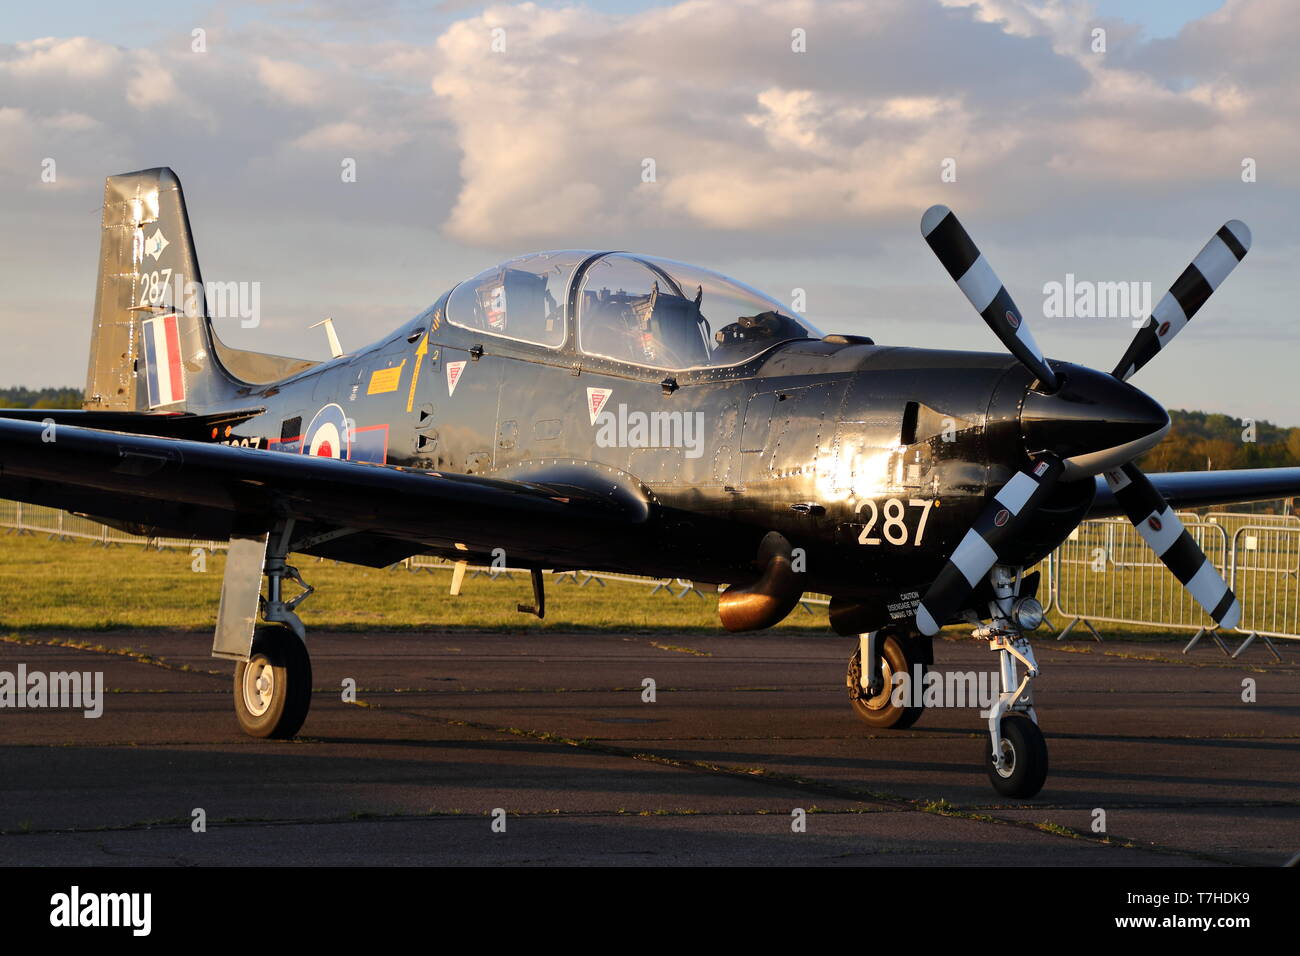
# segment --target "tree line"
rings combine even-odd
[[[21,387],[0,388],[0,408],[23,408],[78,409],[82,407],[84,390],[78,388],[64,387],[49,387],[33,389]]]
[[[1195,471],[1292,466],[1300,465],[1300,427],[1282,427],[1263,420],[1253,422],[1222,414],[1199,411],[1170,410],[1171,428],[1163,441],[1139,460],[1140,467],[1148,471]]]

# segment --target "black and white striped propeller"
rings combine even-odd
[[[1034,458],[1026,468],[1018,472],[997,492],[949,558],[916,610],[917,625],[923,634],[932,635],[956,614],[964,600],[998,561],[998,554],[1023,531],[1036,508],[1057,483],[1063,469],[1061,461],[1056,455],[1046,452]]]
[[[1145,325],[1140,328],[1112,374],[1122,381],[1126,381],[1146,364],[1177,335],[1245,256],[1251,246],[1251,234],[1247,226],[1239,220],[1231,220],[1221,227],[1158,302]]]
[[[1006,348],[1028,368],[1047,391],[1053,391],[1057,386],[1057,376],[1047,363],[1030,330],[1029,325],[1015,305],[1006,288],[952,211],[944,205],[936,205],[929,208],[922,217],[921,228],[925,240],[971,304]]]
[[[1061,455],[1051,448],[1028,449],[1030,462],[999,489],[961,541],[923,597],[916,610],[917,625],[923,634],[932,635],[956,615],[971,593],[1032,518],[1035,511],[1066,472]],[[948,207],[936,204],[924,213],[920,227],[924,238],[968,300],[1011,353],[1036,377],[1031,390],[1051,395],[1061,386],[1061,378],[1043,356],[1022,314],[984,256]],[[1160,494],[1134,463],[1120,461],[1103,473],[1119,505],[1147,543],[1219,626],[1232,629],[1240,620],[1240,603]],[[1111,375],[1122,383],[1151,360],[1182,329],[1250,249],[1250,232],[1242,222],[1232,219],[1215,234],[1159,302]],[[1091,480],[1092,473],[1071,476]]]
[[[1241,611],[1239,601],[1157,490],[1135,464],[1130,461],[1117,470],[1105,473],[1104,477],[1124,513],[1150,547],[1170,569],[1189,592],[1220,626],[1231,628],[1239,624]]]

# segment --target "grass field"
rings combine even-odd
[[[299,609],[307,627],[335,630],[386,630],[448,628],[496,630],[577,629],[675,631],[719,629],[715,592],[702,586],[703,599],[692,592],[679,600],[665,591],[650,596],[651,586],[609,581],[603,588],[594,581],[583,587],[548,579],[546,620],[516,611],[516,604],[533,602],[528,575],[516,572],[511,578],[466,577],[460,597],[449,596],[450,571],[373,570],[295,555],[296,567],[317,590]],[[193,571],[190,551],[160,551],[129,545],[107,548],[85,541],[58,541],[39,534],[0,534],[0,629],[101,629],[155,627],[210,630],[214,624],[225,560],[224,552],[207,553],[205,572]],[[826,608],[813,605],[810,613],[798,608],[781,628],[825,633]],[[294,585],[286,584],[287,594],[297,593]]]
[[[651,586],[613,581],[582,586],[548,577],[546,620],[516,611],[517,604],[533,602],[528,575],[466,577],[460,597],[449,596],[450,570],[376,570],[300,556],[291,559],[317,591],[298,609],[308,627],[341,631],[450,629],[517,632],[543,629],[663,632],[719,631],[716,593],[707,586],[676,599],[680,586],[651,595]],[[194,571],[195,557],[187,550],[155,550],[132,544],[106,547],[84,540],[54,540],[42,533],[0,533],[0,631],[25,630],[167,628],[208,632],[214,624],[225,560],[224,552],[205,552],[205,571]],[[1169,579],[1147,578],[1144,587],[1118,589],[1123,607],[1104,608],[1118,616],[1141,617],[1141,601],[1153,602],[1172,586],[1178,599],[1184,598],[1172,575],[1160,568]],[[797,609],[779,628],[792,634],[827,635],[827,610],[822,604]],[[1187,640],[1189,631],[1108,623],[1097,625],[1104,634],[1137,638]],[[1069,620],[1053,613],[1037,636],[1050,640]],[[955,638],[967,630],[955,625],[946,632]],[[1080,626],[1072,636],[1085,640],[1089,633]],[[286,584],[289,595],[297,593],[294,585]],[[1202,616],[1194,609],[1189,622]]]

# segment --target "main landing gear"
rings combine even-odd
[[[287,626],[275,625],[257,628],[252,644],[250,661],[236,663],[234,682],[235,712],[241,729],[250,736],[264,738],[289,738],[295,735],[305,721],[310,705],[312,674],[311,663],[305,644]]]
[[[291,738],[301,729],[310,708],[313,671],[305,642],[306,630],[294,609],[314,591],[285,560],[288,553],[308,542],[291,542],[294,520],[280,522],[272,532],[231,536],[212,655],[236,660],[233,693],[236,717],[243,732],[258,738]],[[290,601],[282,598],[285,578],[302,588]],[[266,595],[261,594],[262,576],[267,578]],[[257,627],[258,612],[266,624]]]
[[[874,729],[904,729],[913,725],[922,715],[924,708],[921,694],[908,692],[910,687],[922,687],[926,669],[933,661],[930,638],[900,629],[884,629],[859,636],[859,645],[850,658],[846,680],[852,709],[859,718]],[[895,675],[907,675],[908,681],[901,692]]]

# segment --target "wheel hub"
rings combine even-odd
[[[883,709],[889,706],[893,690],[893,684],[892,680],[893,672],[889,662],[882,657],[881,664],[881,673],[883,685],[882,690],[874,696],[866,697],[864,692],[863,700],[867,708],[874,711]]]
[[[997,774],[1004,778],[1009,778],[1014,774],[1016,762],[1016,756],[1015,749],[1012,743],[1005,738],[1000,741],[1000,748],[1002,760],[1000,765],[996,767]]]
[[[264,658],[257,658],[250,662],[245,670],[243,684],[244,706],[252,716],[261,716],[269,710],[275,693],[275,679],[273,666]]]

